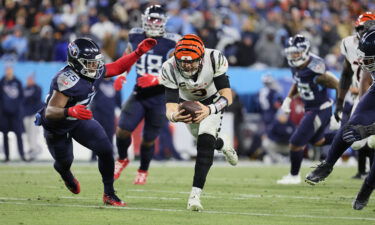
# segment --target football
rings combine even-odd
[[[181,114],[184,115],[190,114],[193,118],[196,116],[196,112],[200,110],[201,110],[201,108],[199,104],[193,101],[185,101],[179,105],[179,110],[184,109],[185,111],[185,112]]]

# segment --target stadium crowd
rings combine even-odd
[[[150,4],[163,4],[167,10],[169,17],[167,25],[167,31],[180,34],[195,33],[202,37],[206,47],[218,49],[224,53],[230,64],[234,66],[273,67],[286,67],[287,63],[282,54],[287,38],[298,33],[305,35],[310,41],[312,45],[312,51],[325,59],[329,69],[339,69],[343,59],[340,54],[339,45],[341,39],[351,34],[353,30],[353,22],[361,12],[375,10],[375,3],[367,0],[358,1],[354,0],[349,1],[331,0],[320,1],[294,0],[237,0],[233,1],[217,0],[182,0],[166,1],[122,0],[118,1],[110,0],[97,1],[93,0],[41,0],[29,1],[2,0],[0,11],[0,32],[1,38],[0,55],[3,60],[60,61],[66,61],[66,49],[69,42],[80,36],[87,36],[99,43],[106,56],[107,62],[121,56],[126,47],[128,39],[128,31],[133,27],[141,26],[141,13]]]

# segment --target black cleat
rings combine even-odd
[[[109,205],[121,207],[126,207],[124,206],[128,205],[119,198],[118,197],[115,193],[108,194],[104,193],[103,196],[103,202],[105,205]]]
[[[333,165],[330,164],[325,161],[322,161],[317,167],[306,176],[305,181],[306,182],[311,185],[314,185],[322,181],[327,177],[329,176],[333,169]]]
[[[355,179],[365,179],[367,177],[368,173],[361,173],[359,172],[350,178]]]
[[[353,201],[352,205],[353,209],[358,210],[362,210],[367,204],[369,200],[370,196],[373,191],[373,189],[371,186],[367,185],[366,180],[365,180],[358,194],[357,195],[356,199]]]

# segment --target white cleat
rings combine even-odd
[[[231,142],[227,136],[222,136],[224,137],[220,137],[223,141],[224,145],[223,145],[222,149],[218,150],[220,151],[224,154],[226,161],[233,166],[237,165],[238,161],[238,156],[235,149],[233,147]]]
[[[193,187],[188,200],[187,209],[193,211],[197,211],[199,212],[203,210],[203,206],[201,204],[200,199],[200,195],[202,191],[202,189],[194,187]]]
[[[285,185],[292,184],[300,184],[301,182],[301,177],[298,175],[293,175],[289,174],[287,175],[282,177],[282,179],[278,180],[277,179],[277,184],[287,184]]]

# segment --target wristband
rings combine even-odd
[[[220,96],[218,100],[214,103],[210,105],[209,105],[211,112],[211,113],[215,113],[216,114],[224,110],[228,105],[228,101],[226,97],[222,96]]]

